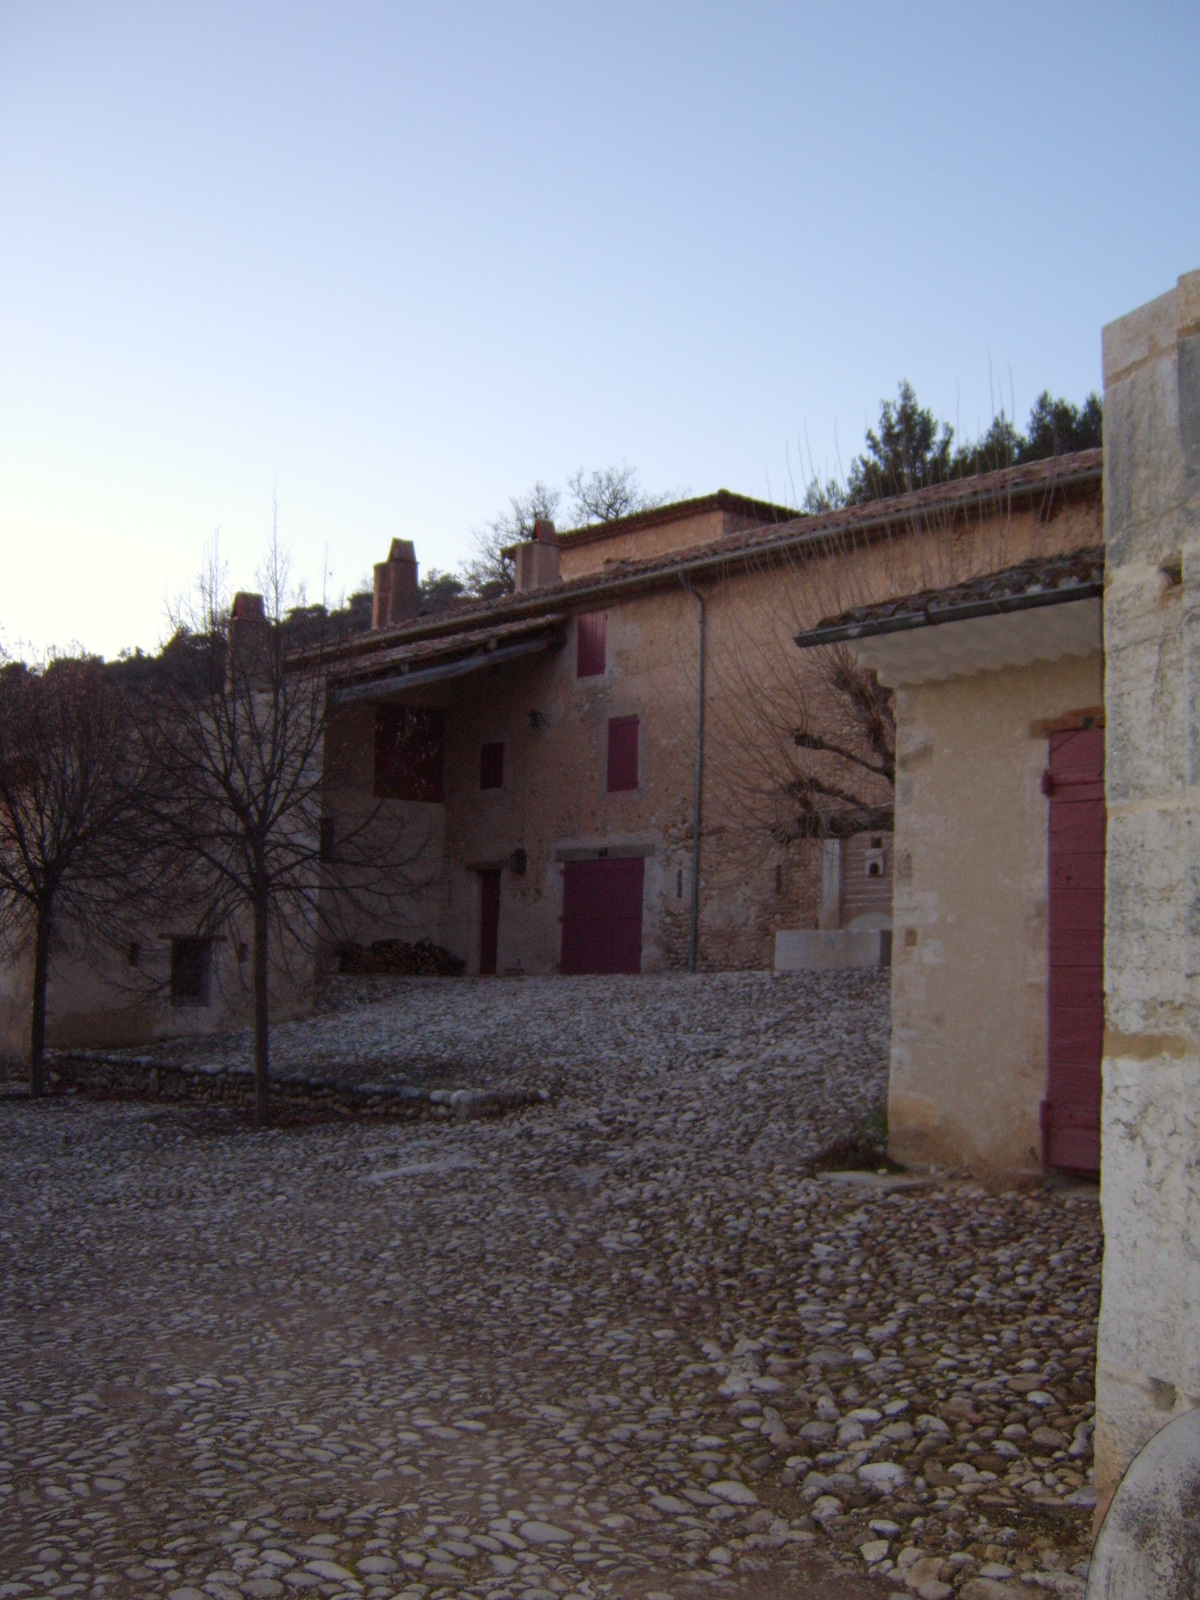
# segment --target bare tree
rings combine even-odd
[[[213,551],[191,599],[177,610],[174,636],[157,665],[142,731],[154,775],[141,800],[161,872],[198,911],[198,926],[207,936],[226,928],[241,963],[251,957],[256,1127],[269,1120],[271,975],[310,984],[317,942],[332,933],[345,900],[374,896],[385,902],[408,888],[412,855],[360,825],[333,850],[322,805],[327,696],[325,649],[313,633],[313,611],[309,611],[302,654],[289,651],[291,600],[286,559],[273,536],[260,577],[263,593],[227,597],[224,573]],[[248,951],[243,941],[247,921],[251,937]]]
[[[798,760],[788,788],[794,802],[791,817],[778,841],[783,845],[802,838],[847,838],[864,832],[893,831],[896,745],[894,694],[880,685],[875,673],[860,666],[848,649],[835,646],[820,650],[813,665],[815,679],[825,687],[826,715],[818,732],[807,704],[799,702],[791,742],[807,759]]]
[[[582,466],[567,479],[572,496],[570,510],[573,526],[606,523],[663,505],[667,500],[666,496],[648,494],[640,488],[635,470],[625,465],[594,470],[586,475]]]
[[[514,570],[504,551],[533,537],[535,521],[542,519],[554,522],[563,503],[562,490],[538,480],[526,494],[511,497],[508,508],[474,532],[475,554],[461,569],[467,594],[486,598],[512,591]],[[625,464],[587,472],[581,467],[567,479],[571,497],[565,510],[571,526],[602,524],[666,504],[668,496],[647,494],[638,484],[636,471]]]
[[[954,481],[893,500],[824,510],[798,521],[790,546],[759,556],[751,542],[741,556],[731,552],[729,572],[740,582],[760,580],[757,604],[721,607],[719,585],[712,601],[718,623],[711,631],[711,771],[730,825],[742,835],[745,853],[765,856],[807,840],[892,830],[895,776],[895,719],[892,693],[842,645],[797,649],[794,637],[826,618],[898,596],[939,590],[1057,547],[1058,525],[1046,519],[1027,524],[1014,541],[1011,475],[977,479],[978,489]]]
[[[77,941],[91,950],[112,932],[119,906],[128,909],[134,898],[140,860],[132,803],[139,779],[137,746],[132,739],[128,704],[111,672],[97,659],[61,655],[33,668],[17,661],[0,668],[0,940],[13,955],[32,944],[33,967],[29,1047],[31,1093],[40,1097],[45,1087],[46,989],[53,944]]]
[[[503,552],[511,546],[532,539],[535,522],[539,519],[554,520],[562,497],[561,491],[538,480],[526,494],[510,498],[509,507],[474,532],[475,556],[463,565],[463,578],[468,594],[485,597],[511,592],[514,582],[512,564]]]

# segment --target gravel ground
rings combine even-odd
[[[780,979],[741,975],[698,980],[413,980],[347,988],[342,1008],[277,1031],[279,1066],[388,1078],[553,1084],[552,1103],[497,1123],[317,1125],[253,1135],[232,1112],[69,1100],[0,1106],[0,1593],[223,1600],[297,1595],[536,1600],[562,1595],[640,1600],[714,1593],[760,1600],[805,1588],[812,1599],[1080,1594],[1090,1519],[1090,1393],[1100,1245],[1094,1190],[1060,1189],[994,1196],[951,1178],[908,1191],[814,1179],[812,1158],[881,1104],[886,1060],[886,987],[876,974]],[[236,1056],[245,1041],[188,1046],[201,1059]]]

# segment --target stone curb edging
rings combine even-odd
[[[409,1084],[349,1083],[289,1074],[271,1077],[271,1098],[280,1109],[337,1116],[363,1116],[409,1120],[479,1120],[547,1103],[552,1096],[546,1088],[487,1089],[425,1089]],[[76,1092],[95,1099],[118,1096],[172,1102],[253,1106],[254,1076],[251,1066],[179,1066],[149,1057],[116,1055],[98,1051],[80,1050],[57,1053],[47,1061],[48,1090],[53,1094]]]

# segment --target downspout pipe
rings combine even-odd
[[[688,972],[697,972],[699,937],[700,881],[700,864],[705,714],[706,633],[706,603],[703,596],[685,576],[681,580],[683,587],[695,598],[698,608],[697,699],[692,857],[692,874],[688,955]]]

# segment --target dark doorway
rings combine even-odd
[[[1106,810],[1104,792],[1104,732],[1097,727],[1053,734],[1050,741],[1049,904],[1049,967],[1047,1091],[1041,1110],[1043,1165],[1091,1175],[1099,1172],[1099,1135],[1104,1014],[1103,975]]]
[[[565,974],[637,974],[641,969],[644,858],[605,858],[565,863],[564,872],[564,892],[560,970]]]
[[[495,975],[497,971],[498,933],[500,905],[501,869],[487,869],[480,872],[480,940],[479,969],[480,975]]]

